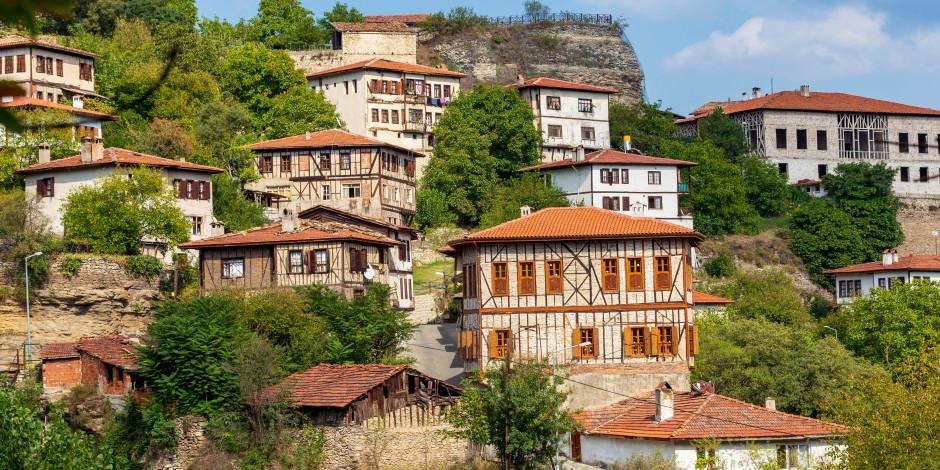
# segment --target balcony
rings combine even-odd
[[[678,191],[676,191],[680,194],[690,194],[690,188],[689,183],[685,182],[679,182],[678,185]]]
[[[423,122],[406,122],[403,124],[403,128],[405,131],[418,132],[427,132],[428,128],[427,123]]]

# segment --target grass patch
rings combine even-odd
[[[442,276],[437,272],[443,272],[447,278],[450,278],[454,273],[452,260],[442,260],[429,263],[424,263],[420,264],[416,262],[413,269],[414,288],[416,293],[427,293],[442,287]]]
[[[789,227],[790,217],[786,216],[776,216],[774,217],[765,217],[760,219],[758,223],[758,232],[762,232],[770,230],[786,229]]]

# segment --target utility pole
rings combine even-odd
[[[25,357],[26,362],[24,365],[27,369],[31,360],[31,339],[30,316],[29,282],[29,273],[28,260],[33,257],[39,256],[43,254],[42,252],[36,252],[30,255],[29,255],[24,258],[25,277],[26,307],[26,333],[27,333]]]
[[[509,381],[511,373],[511,366],[512,348],[509,344],[505,356],[505,375],[503,383],[503,395],[504,400],[508,400]],[[507,407],[507,415],[505,419],[504,434],[503,459],[503,465],[505,470],[510,470],[510,466],[508,458],[508,445],[509,425],[511,418],[511,409]]]

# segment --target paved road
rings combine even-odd
[[[457,327],[455,323],[442,323],[418,325],[412,340],[406,344],[409,355],[416,359],[415,368],[420,371],[434,378],[443,379],[449,383],[458,384],[463,374],[462,360],[457,356]]]

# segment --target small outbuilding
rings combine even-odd
[[[139,376],[137,363],[138,351],[137,346],[141,344],[139,337],[117,335],[98,337],[87,337],[75,342],[49,343],[43,346],[40,356],[44,392],[49,393],[61,392],[82,385],[94,386],[98,394],[109,396],[138,395],[144,392],[144,382]]]

